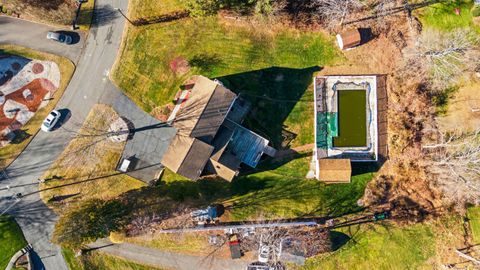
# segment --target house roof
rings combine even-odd
[[[324,182],[331,183],[350,183],[351,175],[351,163],[349,159],[319,159],[319,180]]]
[[[195,180],[199,178],[203,170],[213,151],[214,147],[195,138],[179,135],[177,134],[170,145],[162,161],[162,164],[174,172],[191,179]]]
[[[341,50],[346,49],[354,47],[360,44],[361,42],[361,37],[360,32],[356,29],[352,29],[336,35],[338,45]]]
[[[196,138],[206,143],[210,143],[219,129],[237,96],[231,91],[220,84],[205,77],[201,76],[197,76],[193,87],[185,103],[175,118],[174,127],[178,129],[179,134]]]

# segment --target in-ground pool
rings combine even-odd
[[[338,108],[338,136],[333,138],[333,147],[365,147],[367,144],[367,138],[366,97],[367,91],[363,90],[340,90],[337,92]]]

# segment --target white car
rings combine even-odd
[[[259,250],[258,261],[262,263],[267,263],[269,261],[270,251],[269,246],[266,246],[262,245]]]
[[[55,110],[51,111],[44,121],[41,126],[41,130],[45,132],[51,132],[59,120],[61,116],[61,114],[59,111]]]

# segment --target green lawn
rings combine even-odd
[[[389,223],[356,225],[336,230],[336,239],[345,244],[336,251],[307,260],[306,265],[300,269],[307,270],[320,269],[324,270],[333,269],[338,270],[371,269],[381,270],[420,269],[436,269],[432,262],[442,261],[443,254],[451,255],[450,247],[461,244],[462,238],[462,222],[459,216],[452,217],[445,217],[439,220],[405,226],[394,225]]]
[[[75,257],[73,251],[67,249],[63,249],[62,252],[65,259],[68,265],[70,270],[91,270],[95,269],[100,270],[161,270],[161,269],[149,266],[144,265],[129,261],[125,260],[121,258],[100,253],[92,253],[88,255],[84,256],[80,258]]]
[[[468,217],[472,235],[474,243],[472,244],[480,244],[480,207],[471,207],[467,209],[467,217]]]
[[[175,12],[181,11],[185,9],[183,0],[158,0],[154,1],[140,0],[129,0],[129,19],[134,20],[141,18],[147,18],[169,14]]]
[[[301,31],[282,26],[273,25],[260,22],[253,24],[242,22],[223,21],[215,16],[206,18],[192,18],[161,24],[139,27],[129,27],[122,52],[113,74],[114,81],[138,104],[145,110],[150,112],[170,103],[182,83],[192,75],[199,74],[212,78],[218,78],[230,89],[253,103],[254,110],[251,117],[247,121],[247,125],[272,141],[275,147],[282,146],[281,138],[283,129],[293,132],[296,139],[292,142],[292,146],[313,142],[312,77],[320,66],[331,64],[341,59],[332,39],[318,32]],[[187,60],[189,67],[182,74],[177,66],[185,66]]]
[[[287,218],[307,216],[341,215],[362,210],[356,203],[363,195],[366,184],[373,178],[375,168],[370,168],[363,164],[363,168],[354,164],[351,184],[326,185],[316,180],[309,180],[305,179],[311,157],[308,156],[291,161],[275,169],[239,177],[233,181],[231,188],[234,194],[227,202],[234,204],[231,211],[232,219],[237,220],[251,219],[260,216],[276,218],[277,217]]]
[[[363,195],[366,184],[373,178],[375,169],[364,164],[353,167],[352,183],[348,184],[325,185],[316,180],[309,180],[305,179],[311,157],[307,156],[284,163],[267,163],[261,164],[259,169],[263,171],[237,177],[232,183],[223,181],[203,180],[195,182],[183,179],[170,172],[166,172],[162,180],[162,190],[175,200],[185,200],[189,198],[201,198],[208,202],[217,201],[226,205],[228,209],[227,213],[230,220],[244,220],[260,218],[288,218],[308,216],[340,215],[362,210],[356,203]]]
[[[430,27],[439,30],[445,31],[449,31],[453,29],[458,28],[473,27],[473,18],[472,14],[471,9],[473,5],[473,0],[455,0],[453,1],[445,1],[427,7],[419,10],[417,12],[424,27]],[[455,15],[455,11],[456,7],[460,9],[460,15]]]
[[[13,218],[8,216],[0,216],[0,269],[5,269],[9,261],[14,254],[19,250],[27,245],[27,243],[20,228]]]

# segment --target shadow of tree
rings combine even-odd
[[[107,4],[108,5],[96,5],[95,8],[88,9],[84,9],[80,12],[77,24],[82,25],[88,25],[90,19],[93,27],[97,27],[107,25],[114,21],[117,17],[121,16],[118,10],[114,9],[111,5]]]
[[[299,102],[312,102],[312,100],[302,100],[304,93],[312,83],[313,74],[322,69],[317,66],[301,69],[277,67],[272,67],[264,69],[218,77],[217,79],[221,81],[225,86],[235,92],[242,98],[250,102],[253,108],[245,120],[245,125],[249,128],[270,140],[275,148],[287,147],[289,145],[283,145],[282,130],[290,128],[285,126],[285,121],[292,111],[295,105]]]
[[[330,237],[332,245],[332,251],[336,251],[337,250],[343,246],[351,239],[348,235],[341,232],[335,231],[330,231]]]

